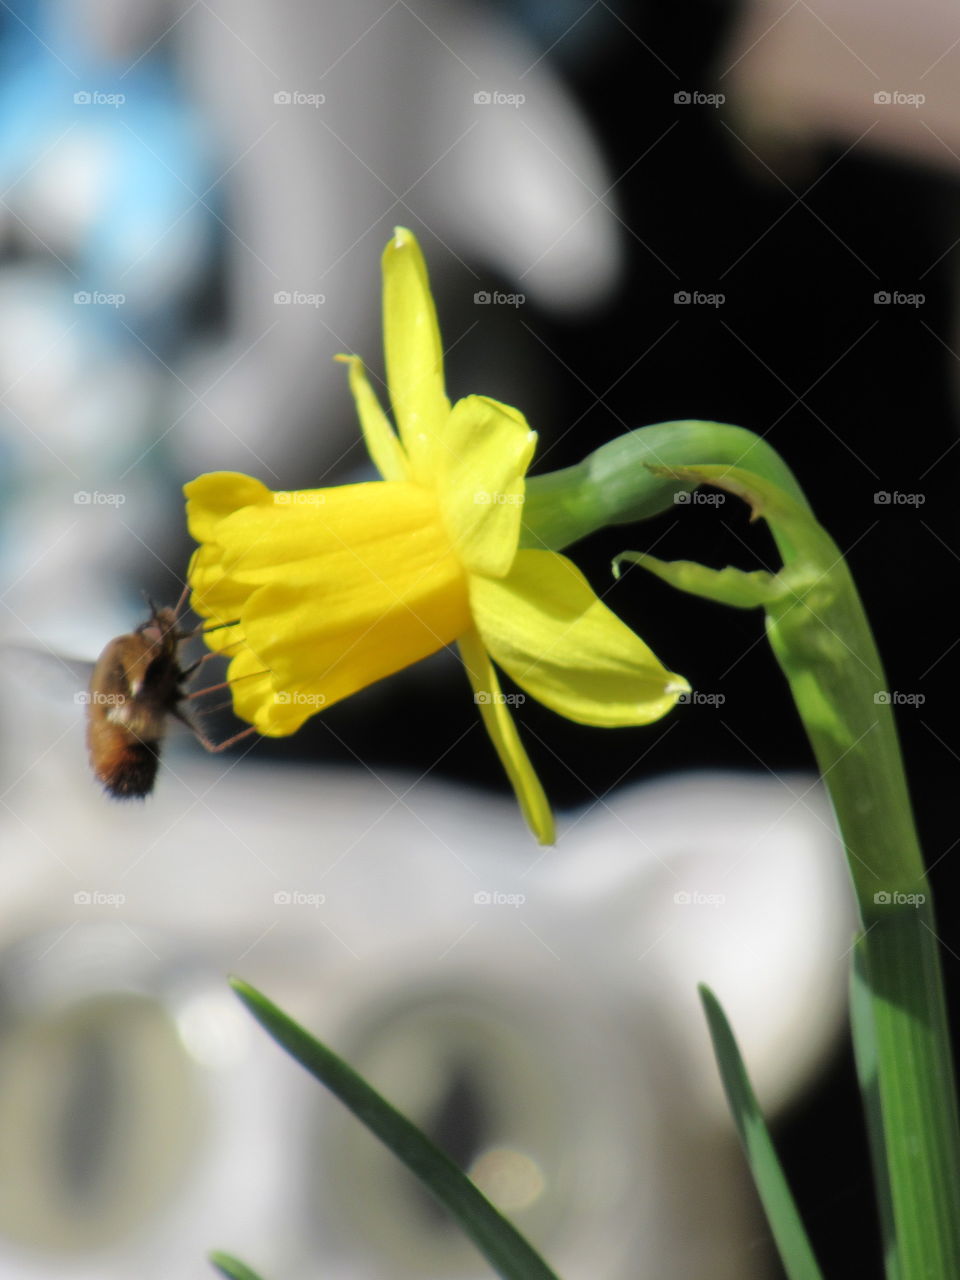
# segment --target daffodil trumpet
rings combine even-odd
[[[383,310],[387,383],[396,431],[381,406],[358,356],[343,355],[368,451],[382,478],[378,481],[294,492],[273,492],[257,479],[228,471],[204,475],[185,486],[189,530],[199,544],[189,570],[193,608],[206,620],[240,619],[227,635],[212,631],[206,641],[216,651],[233,650],[228,673],[236,713],[267,737],[293,734],[312,714],[445,647],[457,643],[480,715],[537,840],[554,842],[554,817],[520,738],[497,674],[499,667],[529,696],[577,723],[607,728],[648,724],[666,714],[689,685],[664,667],[645,643],[602,602],[577,567],[523,521],[528,472],[538,439],[519,410],[478,394],[450,403],[445,390],[441,339],[423,256],[412,232],[398,227],[383,256]]]

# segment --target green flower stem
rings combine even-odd
[[[913,821],[886,679],[858,593],[839,549],[816,521],[790,472],[770,447],[743,429],[716,424],[684,422],[640,429],[599,449],[576,468],[528,481],[525,545],[559,549],[601,526],[628,522],[670,507],[678,490],[706,482],[737,494],[768,522],[784,563],[777,575],[710,570],[687,561],[668,564],[634,553],[625,554],[680,588],[739,607],[764,607],[769,640],[788,681],[838,818],[864,929],[859,949],[869,993],[885,1159],[874,1166],[887,1171],[890,1186],[879,1188],[879,1200],[892,1205],[893,1237],[889,1268],[902,1280],[956,1280],[960,1273],[960,1151],[953,1069],[932,900]]]
[[[560,549],[605,526],[632,523],[657,514],[674,506],[675,494],[697,486],[679,481],[671,482],[647,469],[654,466],[674,467],[709,462],[742,467],[773,482],[802,505],[807,505],[802,491],[784,461],[764,440],[742,427],[695,421],[678,421],[637,429],[600,447],[580,463],[560,471],[527,478],[522,545]]]

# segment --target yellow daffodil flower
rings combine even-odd
[[[688,685],[665,670],[645,644],[599,600],[579,570],[566,557],[549,550],[519,549],[525,478],[538,439],[518,410],[476,394],[449,405],[444,384],[441,341],[423,256],[412,232],[398,227],[383,256],[386,375],[398,436],[377,400],[358,356],[344,356],[366,443],[382,481],[276,494],[255,479],[236,473],[206,474],[185,486],[190,533],[200,544],[189,569],[193,608],[204,618],[233,625],[206,634],[209,647],[232,654],[228,673],[236,712],[268,737],[292,734],[315,712],[457,641],[483,720],[529,823],[541,844],[554,842],[552,812],[518,735],[494,667],[495,661],[527,694],[575,722],[605,727],[645,724],[665,714]]]

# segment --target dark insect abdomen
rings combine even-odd
[[[159,766],[159,742],[128,741],[109,763],[109,768],[98,770],[98,776],[108,793],[117,799],[143,798],[152,791]]]

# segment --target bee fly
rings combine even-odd
[[[179,663],[180,644],[198,632],[180,630],[178,615],[187,591],[176,608],[151,606],[151,617],[134,631],[111,640],[96,661],[90,681],[87,709],[87,743],[93,772],[109,794],[117,799],[145,798],[155,785],[162,740],[171,716],[187,726],[205,749],[216,754],[255,731],[253,725],[218,745],[210,742],[181,706],[185,701],[227,686],[220,684],[187,694],[185,682],[212,653],[206,655],[184,669]]]

